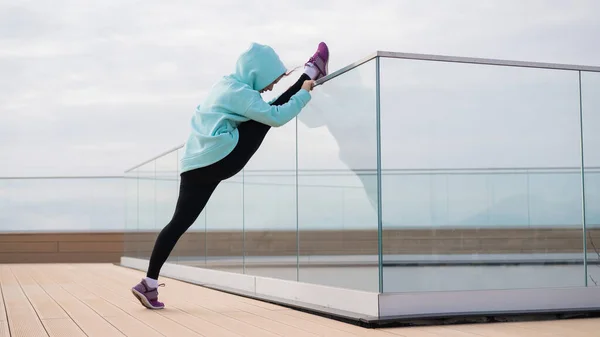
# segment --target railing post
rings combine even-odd
[[[245,219],[245,169],[241,169],[242,177],[242,236],[243,234],[242,241],[243,246],[242,251],[242,258],[243,270],[243,274],[246,274],[246,267],[245,260],[247,252],[246,251],[246,240]]]
[[[378,233],[378,266],[379,292],[383,294],[383,237],[382,233],[383,229],[382,212],[382,184],[381,149],[381,122],[380,99],[380,57],[376,56],[375,60],[376,70],[376,128],[377,150],[377,189]]]
[[[295,150],[296,154],[295,159],[295,198],[296,220],[296,274],[296,281],[300,281],[299,272],[300,274],[300,242],[299,219],[299,175],[298,144],[298,119],[296,116],[295,121]]]
[[[584,284],[586,288],[588,285],[588,278],[587,249],[587,237],[586,214],[586,204],[585,181],[584,154],[583,116],[582,101],[582,92],[581,75],[581,71],[578,71],[579,95],[579,114],[580,134],[580,138],[581,180],[581,189],[582,213],[583,235],[583,264],[584,266],[585,280]]]

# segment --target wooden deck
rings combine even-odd
[[[161,289],[161,298],[167,305],[166,309],[159,311],[151,311],[142,307],[130,293],[129,288],[144,275],[140,272],[108,264],[21,264],[17,265],[0,265],[1,294],[0,299],[0,337],[53,336],[75,337],[82,336],[131,336],[150,337],[155,336],[258,337],[287,336],[367,337],[371,336],[386,337],[402,336],[409,337],[545,336],[554,337],[600,336],[600,319],[570,320],[537,322],[380,329],[370,330],[262,302],[236,296],[173,280],[163,279],[167,286]]]

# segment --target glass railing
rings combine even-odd
[[[387,53],[381,53],[328,76],[313,92],[313,99],[294,122],[270,131],[260,150],[241,173],[220,185],[202,214],[177,245],[169,262],[240,273],[377,292],[395,292],[593,286],[600,284],[600,203],[600,140],[595,131],[600,125],[600,73],[598,68]],[[170,220],[177,197],[181,147],[126,172],[128,236],[125,255],[147,259],[157,233]]]
[[[597,131],[600,127],[600,98],[598,94],[600,87],[600,72],[580,71],[581,96],[580,101],[582,114],[581,127],[582,142],[583,182],[582,187],[585,200],[584,204],[585,226],[585,248],[588,253],[586,263],[586,285],[593,286],[600,286],[600,177],[596,172],[596,167],[600,166],[600,136]]]
[[[123,178],[118,176],[86,176],[84,177],[0,177],[0,231],[5,233],[26,232],[42,233],[49,232],[121,232],[123,227],[125,200],[123,193]]]

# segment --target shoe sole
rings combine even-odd
[[[327,57],[327,61],[325,63],[325,74],[322,74],[320,78],[325,77],[330,74],[329,73],[328,66],[330,58],[331,58],[331,54],[329,50],[329,48],[327,48],[328,53]]]
[[[325,76],[329,75],[329,72],[328,67],[329,61],[331,57],[331,52],[330,54],[329,48],[327,48],[328,54],[327,61],[325,65],[325,69],[326,75],[323,76]]]
[[[155,310],[159,310],[165,308],[163,307],[156,307],[152,306],[146,297],[135,289],[131,289],[131,290],[133,294],[143,306],[149,309]]]

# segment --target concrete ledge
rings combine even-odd
[[[280,298],[297,302],[315,304],[319,306],[331,309],[341,310],[368,316],[379,317],[378,293],[339,288],[285,280],[271,278],[255,277],[256,283],[256,294],[264,295],[275,298]]]
[[[441,317],[463,315],[487,315],[492,316],[510,313],[528,313],[535,312],[540,313],[596,311],[600,310],[600,287],[585,287],[558,288],[542,288],[463,291],[435,292],[405,293],[387,293],[379,295],[380,319],[399,319],[405,317]]]

